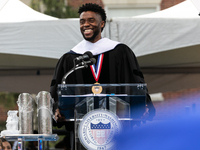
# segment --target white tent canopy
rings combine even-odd
[[[58,20],[57,18],[46,15],[38,12],[32,9],[20,1],[18,0],[1,0],[0,3],[0,23],[5,23],[22,22],[30,21],[45,20]]]
[[[131,47],[139,59],[141,66],[145,67],[168,66],[181,66],[191,64],[195,64],[199,63],[199,58],[192,56],[197,56],[196,53],[200,51],[199,46],[200,42],[198,38],[200,34],[200,18],[199,14],[197,10],[190,0],[187,0],[177,5],[165,10],[158,12],[150,14],[129,18],[113,18],[110,27],[112,29],[116,31],[111,34],[111,38],[125,43]],[[176,50],[180,48],[182,50]]]
[[[198,0],[191,0],[199,12],[200,12],[200,1]]]
[[[76,31],[79,27],[78,26],[78,19],[69,19],[63,20],[40,13],[32,9],[20,1],[18,0],[0,0],[0,63],[0,68],[24,68],[51,67],[55,65],[54,62],[52,66],[52,60],[44,59],[48,63],[44,63],[41,58],[45,58],[44,57],[57,59],[64,53],[66,52],[66,49],[70,49],[72,45],[74,45],[81,40],[80,32]],[[31,62],[23,63],[24,60],[31,60]]]
[[[125,43],[131,48],[139,59],[140,63],[142,67],[158,65],[158,62],[157,62],[149,56],[159,53],[163,53],[172,50],[183,48],[199,45],[200,43],[199,37],[200,33],[200,20],[197,10],[190,0],[187,0],[171,8],[158,12],[142,16],[127,18],[113,18],[109,23],[109,20],[103,33],[103,36]],[[6,21],[9,23],[0,23],[0,54],[9,54],[29,56],[50,58],[57,59],[67,52],[79,42],[82,40],[82,36],[79,30],[79,19],[58,19],[38,13],[22,3],[18,0],[8,0],[1,9],[0,14],[0,18],[1,22],[5,18],[12,20],[10,16],[16,14],[18,18],[24,18],[25,22],[18,21],[13,18],[13,21]],[[172,63],[184,63],[186,62],[173,61],[169,61]],[[34,14],[36,20],[44,20],[42,21],[33,21],[34,17],[30,19]],[[195,59],[191,59],[186,63],[191,63]],[[11,15],[5,13],[9,11]],[[30,11],[33,15],[28,15]],[[167,60],[163,64],[170,62]],[[150,64],[148,61],[155,62]],[[161,65],[163,60],[161,56]],[[194,48],[194,52],[196,52],[196,48]],[[187,48],[184,52],[188,52]],[[46,17],[45,19],[41,17]]]
[[[180,19],[187,18],[199,18],[198,14],[199,14],[198,10],[196,9],[194,5],[191,1],[192,0],[187,0],[181,3],[171,7],[167,9],[165,9],[161,11],[149,14],[138,16],[135,17],[138,18],[166,18],[182,18]]]
[[[187,1],[181,3],[175,6],[165,10],[158,12],[146,15],[136,17],[128,18],[113,18],[113,21],[111,23],[111,29],[117,29],[111,37],[114,39],[124,42],[130,46],[133,50],[137,56],[141,56],[173,49],[190,46],[200,44],[198,37],[199,36],[200,18],[198,15],[198,12],[194,6],[191,1],[187,0]],[[116,35],[114,34],[119,33]]]
[[[58,59],[61,55],[68,51],[82,39],[79,29],[78,19],[67,19],[63,20],[59,19],[61,20],[51,21],[37,21],[18,23],[8,23],[0,24],[0,30],[4,32],[0,32],[0,53],[13,54],[33,56],[52,58]]]

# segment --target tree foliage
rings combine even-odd
[[[41,12],[40,7],[40,0],[31,0],[31,7],[35,10]]]
[[[0,92],[0,106],[1,106],[5,109],[12,109],[16,107],[17,106],[17,102],[16,104],[18,97],[19,93],[14,93]]]
[[[59,18],[77,18],[79,17],[78,12],[78,10],[76,9],[74,9],[70,6],[65,4],[65,0],[32,0],[31,5],[32,8],[40,12],[41,12],[41,7],[44,7],[44,13],[51,16]]]

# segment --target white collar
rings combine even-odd
[[[83,40],[74,47],[72,48],[72,52],[73,51],[78,54],[83,54],[87,51],[90,51],[93,55],[97,55],[103,53],[107,51],[109,51],[116,47],[119,43],[119,42],[111,40],[107,38],[103,38],[94,43],[88,42],[90,41]]]

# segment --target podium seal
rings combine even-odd
[[[121,130],[121,122],[119,121],[117,116],[113,113],[109,111],[103,110],[99,110],[99,109],[90,112],[83,117],[83,119],[80,124],[78,130],[78,136],[82,144],[86,149],[95,150],[108,150],[113,149],[114,145],[114,143],[113,139],[114,135],[119,134]]]

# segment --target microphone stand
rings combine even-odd
[[[76,70],[84,68],[87,68],[89,66],[86,64],[82,65],[84,66],[79,66],[72,69],[63,76],[62,80],[62,84],[66,84],[65,79],[66,81],[66,79],[70,74]]]

